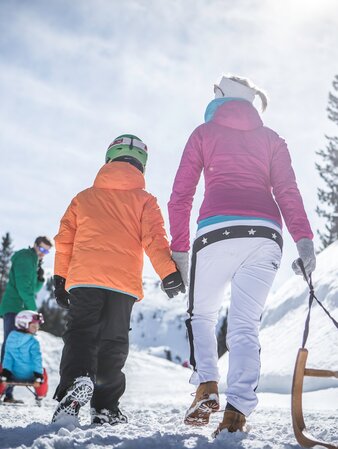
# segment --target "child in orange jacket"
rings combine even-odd
[[[172,258],[161,212],[155,198],[145,190],[144,170],[147,162],[147,146],[135,135],[124,134],[116,138],[109,147],[106,154],[106,163],[98,172],[93,186],[79,193],[72,201],[62,219],[59,231],[55,238],[56,251],[54,277],[56,299],[59,305],[69,309],[69,319],[64,338],[64,346],[60,368],[61,378],[54,397],[59,403],[53,417],[53,423],[70,417],[77,418],[80,407],[90,400],[92,422],[97,424],[127,422],[127,417],[118,409],[119,400],[125,389],[125,375],[121,371],[128,355],[129,345],[128,337],[131,313],[134,302],[143,298],[142,283],[143,249],[149,257],[162,282],[162,287],[170,298],[185,290],[185,286]]]

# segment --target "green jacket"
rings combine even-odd
[[[0,305],[0,317],[7,313],[18,313],[23,310],[37,310],[35,298],[36,293],[42,288],[43,282],[37,280],[38,256],[33,248],[18,250],[11,258],[12,263],[9,275],[9,279]]]

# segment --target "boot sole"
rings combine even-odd
[[[193,412],[187,414],[184,420],[184,424],[192,426],[204,426],[208,424],[211,414],[218,411],[220,407],[218,402],[212,399],[208,400],[202,402]]]
[[[83,385],[83,384],[74,388],[71,393],[62,400],[55,411],[52,419],[52,423],[56,422],[67,416],[76,418],[79,412],[80,407],[84,406],[92,397],[93,393],[93,387],[87,384]]]

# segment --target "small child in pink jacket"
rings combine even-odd
[[[208,424],[210,412],[219,410],[216,327],[226,285],[231,282],[231,303],[228,316],[228,327],[226,340],[229,351],[229,368],[227,380],[227,404],[223,419],[215,434],[225,429],[229,431],[243,430],[246,418],[257,405],[256,389],[260,372],[260,346],[258,336],[260,320],[266,299],[279,266],[282,253],[282,216],[295,243],[308,275],[316,268],[312,233],[297,185],[286,143],[278,134],[264,125],[252,102],[258,94],[264,110],[267,105],[267,98],[263,91],[252,84],[249,80],[235,76],[223,76],[219,85],[214,86],[215,99],[210,102],[205,112],[205,122],[194,130],[187,143],[176,176],[169,204],[169,212],[173,257],[187,286],[188,276],[190,239],[189,232],[190,211],[197,184],[203,170],[205,185],[205,192],[198,219],[198,228],[192,251],[187,328],[191,352],[190,361],[194,369],[190,382],[197,386],[196,396],[185,417],[185,423],[189,425]],[[297,274],[301,274],[299,267],[294,262],[293,267]]]

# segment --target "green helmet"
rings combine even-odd
[[[109,146],[106,153],[105,162],[107,163],[116,160],[131,162],[134,160],[138,165],[141,164],[142,168],[142,172],[144,172],[147,160],[148,155],[147,150],[147,146],[137,136],[129,134],[123,134],[114,139],[114,140]]]

